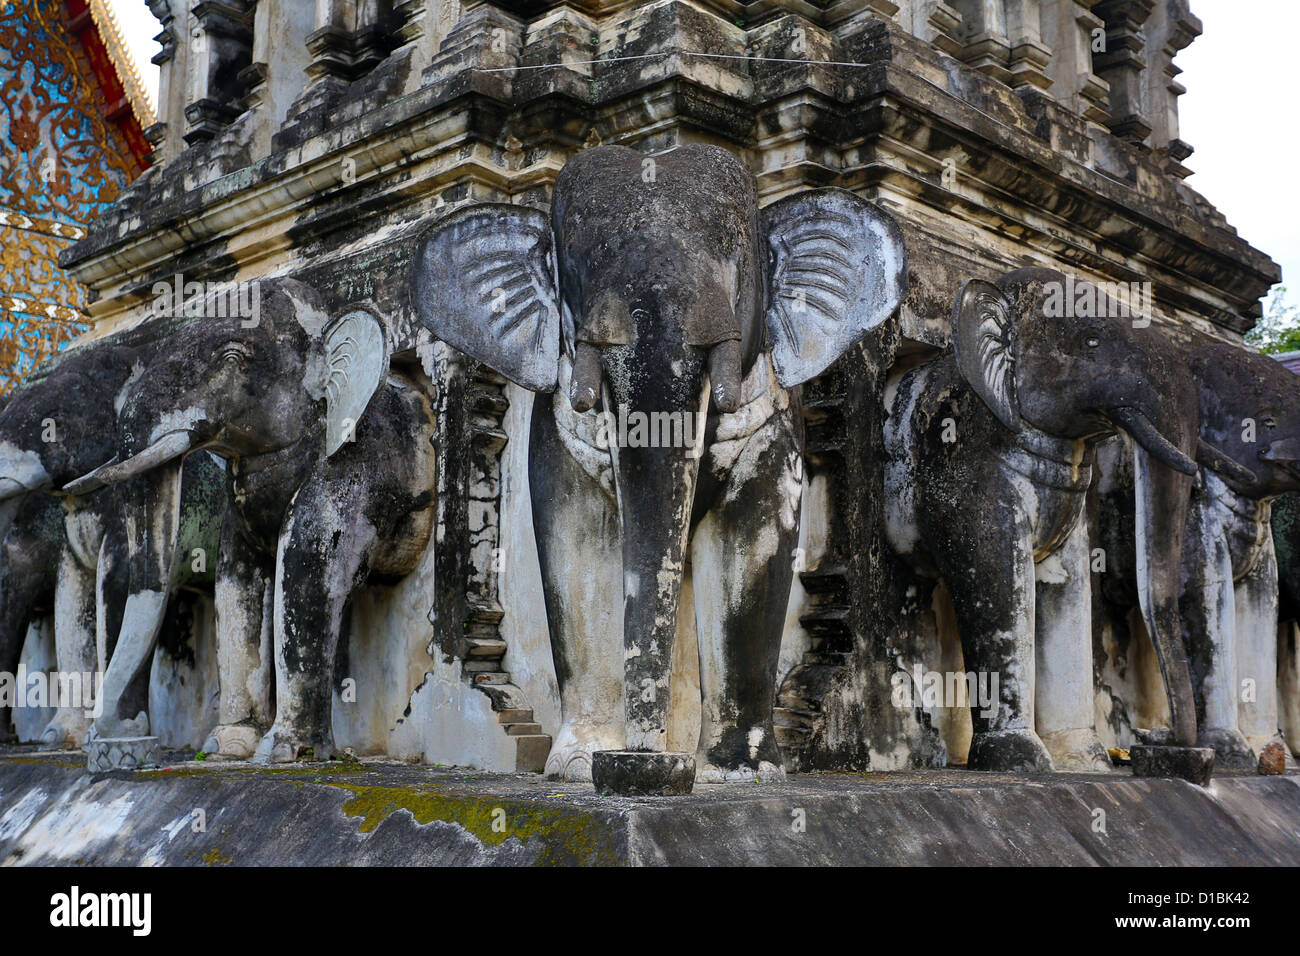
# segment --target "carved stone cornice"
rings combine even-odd
[[[1118,136],[1135,143],[1142,143],[1151,132],[1150,118],[1143,113],[1141,89],[1143,71],[1147,68],[1147,61],[1143,56],[1144,42],[1140,31],[1155,7],[1156,0],[1102,0],[1093,6],[1093,13],[1102,18],[1106,31],[1106,50],[1093,56],[1094,71],[1110,84],[1110,115],[1109,128]]]
[[[344,99],[324,110],[316,132],[278,136],[271,156],[224,177],[196,181],[190,168],[165,168],[144,193],[127,193],[67,255],[78,279],[102,288],[95,316],[122,314],[155,274],[170,274],[181,251],[195,264],[215,255],[253,270],[288,258],[339,257],[398,218],[426,215],[439,199],[450,205],[485,199],[546,203],[550,183],[567,158],[591,141],[624,142],[651,150],[696,139],[728,143],[750,158],[766,202],[806,185],[838,184],[910,211],[909,250],[947,242],[925,222],[959,222],[990,237],[1012,236],[1044,258],[1118,280],[1151,278],[1160,304],[1240,330],[1249,325],[1259,297],[1276,279],[1276,266],[1233,233],[1207,203],[1163,172],[1157,158],[1102,134],[1056,103],[1031,106],[992,78],[943,68],[933,47],[880,20],[844,21],[833,31],[792,16],[747,31],[683,3],[667,3],[640,11],[619,56],[698,48],[789,58],[796,35],[812,59],[858,62],[860,67],[671,57],[509,72],[509,65],[589,58],[578,19],[524,40],[519,19],[487,5],[473,9],[448,39],[422,87],[399,99]],[[944,300],[949,277],[941,256],[917,254],[915,273]],[[949,302],[912,307],[921,337],[942,334]],[[500,52],[492,51],[490,25],[506,30]],[[945,184],[944,159],[952,159],[957,182]]]

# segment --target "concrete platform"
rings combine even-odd
[[[1218,776],[1207,789],[1179,780],[1135,779],[1125,770],[1109,774],[999,775],[953,770],[908,773],[792,775],[784,784],[700,785],[688,797],[599,797],[590,786],[549,782],[536,775],[490,773],[379,762],[310,764],[280,770],[186,760],[179,754],[163,769],[90,775],[81,754],[39,754],[10,750],[0,754],[0,865],[54,864],[75,865],[701,865],[1300,865],[1300,776]]]

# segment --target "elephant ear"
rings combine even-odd
[[[766,322],[773,364],[779,381],[785,387],[795,386],[822,372],[873,328],[881,324],[895,311],[905,291],[906,257],[901,231],[892,216],[871,203],[843,189],[827,188],[804,192],[780,201],[764,210],[764,226],[772,257]]]
[[[323,341],[325,355],[324,388],[327,407],[326,418],[326,456],[332,455],[354,435],[356,426],[383,380],[388,368],[388,359],[382,325],[375,316],[365,310],[355,310],[330,323],[324,330]]]
[[[968,280],[958,293],[953,316],[953,345],[956,361],[961,374],[994,413],[1002,424],[1012,431],[1019,432],[1021,425],[1018,402],[1015,392],[1014,328],[1011,305],[996,286],[981,280]]]
[[[557,384],[560,332],[560,314],[551,258],[552,240],[548,217],[535,210],[514,205],[484,204],[459,212],[434,225],[417,248],[413,269],[412,302],[420,323],[436,337],[489,366],[517,384],[532,391],[551,392]]]

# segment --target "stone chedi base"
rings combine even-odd
[[[1178,779],[1135,779],[1127,774],[1008,774],[945,770],[867,774],[795,774],[781,784],[704,785],[676,798],[602,796],[589,784],[561,783],[533,775],[428,768],[388,762],[328,762],[274,770],[193,762],[163,769],[92,778],[68,755],[27,754],[0,756],[0,866],[9,865],[665,865],[1300,865],[1300,775],[1221,774],[1208,789]]]
[[[124,738],[98,738],[87,742],[85,748],[87,755],[87,768],[92,774],[121,770],[135,770],[158,766],[160,747],[159,737],[153,736]]]

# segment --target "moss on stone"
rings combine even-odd
[[[525,843],[534,838],[542,840],[536,865],[576,864],[595,865],[619,865],[621,861],[606,838],[608,831],[603,821],[582,812],[503,799],[497,800],[487,795],[461,796],[430,786],[420,788],[358,785],[330,782],[354,794],[341,808],[348,816],[360,818],[359,833],[371,832],[393,813],[405,809],[419,825],[441,822],[457,824],[484,845],[499,846],[514,837]]]

